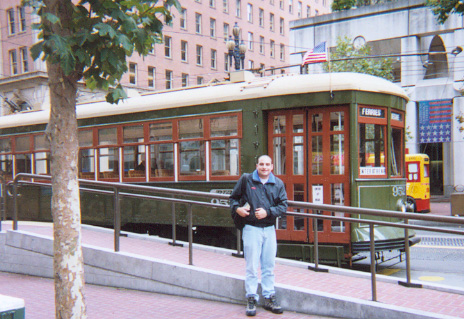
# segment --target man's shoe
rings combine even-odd
[[[249,316],[255,316],[256,314],[256,303],[257,303],[255,298],[253,297],[248,297],[246,312],[246,315]]]
[[[273,313],[278,314],[282,314],[283,312],[283,310],[279,304],[276,299],[276,297],[274,294],[269,297],[270,298],[265,298],[264,303],[264,309],[271,311]]]

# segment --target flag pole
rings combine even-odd
[[[332,90],[331,79],[331,60],[329,48],[328,42],[326,47],[327,53],[328,67],[329,75],[329,79],[330,95],[330,99],[332,100],[334,99],[334,95]]]

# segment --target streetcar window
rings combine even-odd
[[[305,200],[304,193],[304,184],[294,184],[293,191],[293,200],[298,201],[304,202]],[[305,218],[296,216],[294,218],[293,216],[294,222],[294,230],[304,230]],[[295,209],[296,213],[297,212],[303,213],[305,209]],[[282,219],[286,218],[284,214],[284,216],[280,218]]]
[[[98,132],[98,144],[101,145],[113,145],[117,144],[117,128],[113,127],[115,128],[109,128],[99,129]]]
[[[25,152],[30,151],[30,140],[29,136],[24,136],[26,137],[16,137],[15,140],[15,151],[18,152]]]
[[[166,122],[162,123],[156,123],[150,124],[149,128],[150,132],[150,141],[161,141],[172,140],[173,138],[173,134],[172,123],[170,122]]]
[[[304,115],[302,114],[295,114],[294,113],[292,122],[293,126],[293,133],[303,133],[304,131]]]
[[[31,166],[31,158],[30,154],[16,154],[15,159],[15,174],[22,173],[32,173]]]
[[[155,144],[150,146],[150,169],[152,177],[174,177],[174,147],[172,143],[167,143],[165,144]]]
[[[323,118],[323,114],[321,113],[317,113],[312,115],[312,123],[311,128],[312,126],[312,132],[322,132]]]
[[[331,184],[331,204],[334,205],[344,206],[345,205],[344,196],[345,198],[344,191],[344,184],[342,183],[333,183],[335,184]],[[331,226],[331,231],[334,232],[344,232],[345,230],[345,226],[344,222],[340,221],[332,221]],[[332,211],[332,216],[343,217],[345,213],[333,212]]]
[[[391,141],[391,158],[390,162],[391,170],[391,176],[402,176],[402,167],[403,159],[402,145],[403,129],[396,128],[392,128]]]
[[[323,142],[322,136],[318,135],[314,136],[312,136],[312,144],[311,142],[312,148],[312,175],[322,175],[323,165],[322,140]]]
[[[239,162],[238,153],[238,139],[229,139],[225,140],[211,140],[211,174],[216,175],[231,176],[229,175],[238,176],[238,160]]]
[[[293,139],[293,174],[296,175],[303,175],[304,173],[304,137],[302,136],[294,136]]]
[[[274,137],[273,140],[273,155],[274,173],[277,175],[285,175],[286,173],[286,165],[285,167],[286,159],[286,138],[284,137]]]
[[[124,161],[123,165],[124,173],[124,177],[145,177],[146,175],[145,145],[137,145],[135,146],[125,146],[123,149],[123,155]]]
[[[360,175],[386,175],[385,164],[385,150],[384,145],[385,129],[385,125],[373,124],[359,123],[359,145],[360,167]]]
[[[118,165],[119,161],[119,148],[101,148],[98,150],[99,160],[99,171],[100,173],[98,177],[108,179],[114,179],[119,178],[119,169]]]
[[[34,158],[35,174],[48,175],[50,174],[50,156],[49,152],[38,152],[34,154]]]
[[[93,146],[93,131],[91,130],[82,130],[78,132],[79,147],[89,147]]]
[[[419,181],[419,163],[415,162],[416,163],[408,163],[407,168],[408,174],[408,178],[407,176],[408,181]]]
[[[205,169],[205,145],[204,141],[190,141],[186,142],[180,142],[180,175],[205,175],[204,167]]]
[[[344,129],[344,112],[331,112],[330,115],[330,131],[343,131]]]
[[[332,134],[330,137],[330,148],[331,152],[330,161],[330,174],[335,175],[345,175],[344,150],[344,134]]]
[[[203,119],[199,118],[196,119],[182,120],[179,121],[179,137],[180,139],[201,138],[203,137]]]
[[[286,130],[286,120],[285,115],[274,116],[274,134],[285,134]],[[275,167],[275,164],[274,165]]]
[[[424,178],[428,178],[429,176],[429,164],[424,164],[423,169],[424,169],[423,176],[424,174]]]
[[[144,136],[143,125],[139,125],[135,126],[127,126],[123,127],[123,143],[143,143],[144,141]]]
[[[210,121],[210,131],[211,137],[230,136],[238,136],[238,116],[234,115],[234,116],[213,117]]]
[[[49,143],[48,139],[46,139],[45,135],[35,135],[34,138],[34,150],[49,150]]]
[[[13,176],[13,156],[10,154],[5,154],[7,153],[11,153],[12,151],[12,147],[11,140],[10,138],[6,138],[4,139],[0,139],[0,175],[1,175],[7,180],[11,180]]]
[[[8,153],[12,152],[12,147],[11,140],[10,138],[6,138],[4,139],[0,139],[0,153]]]
[[[79,174],[80,178],[93,179],[95,178],[95,153],[94,149],[81,149],[79,152]]]

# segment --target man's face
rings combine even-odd
[[[256,166],[259,177],[264,179],[268,178],[269,174],[272,172],[273,168],[272,160],[268,157],[267,156],[264,156],[260,157]]]

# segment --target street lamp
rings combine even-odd
[[[235,64],[235,70],[237,71],[244,68],[244,62],[245,58],[246,46],[242,40],[240,40],[240,29],[236,21],[232,30],[233,38],[230,35],[226,45],[228,49],[229,61],[230,61],[229,65],[232,66],[232,58],[234,58]]]

